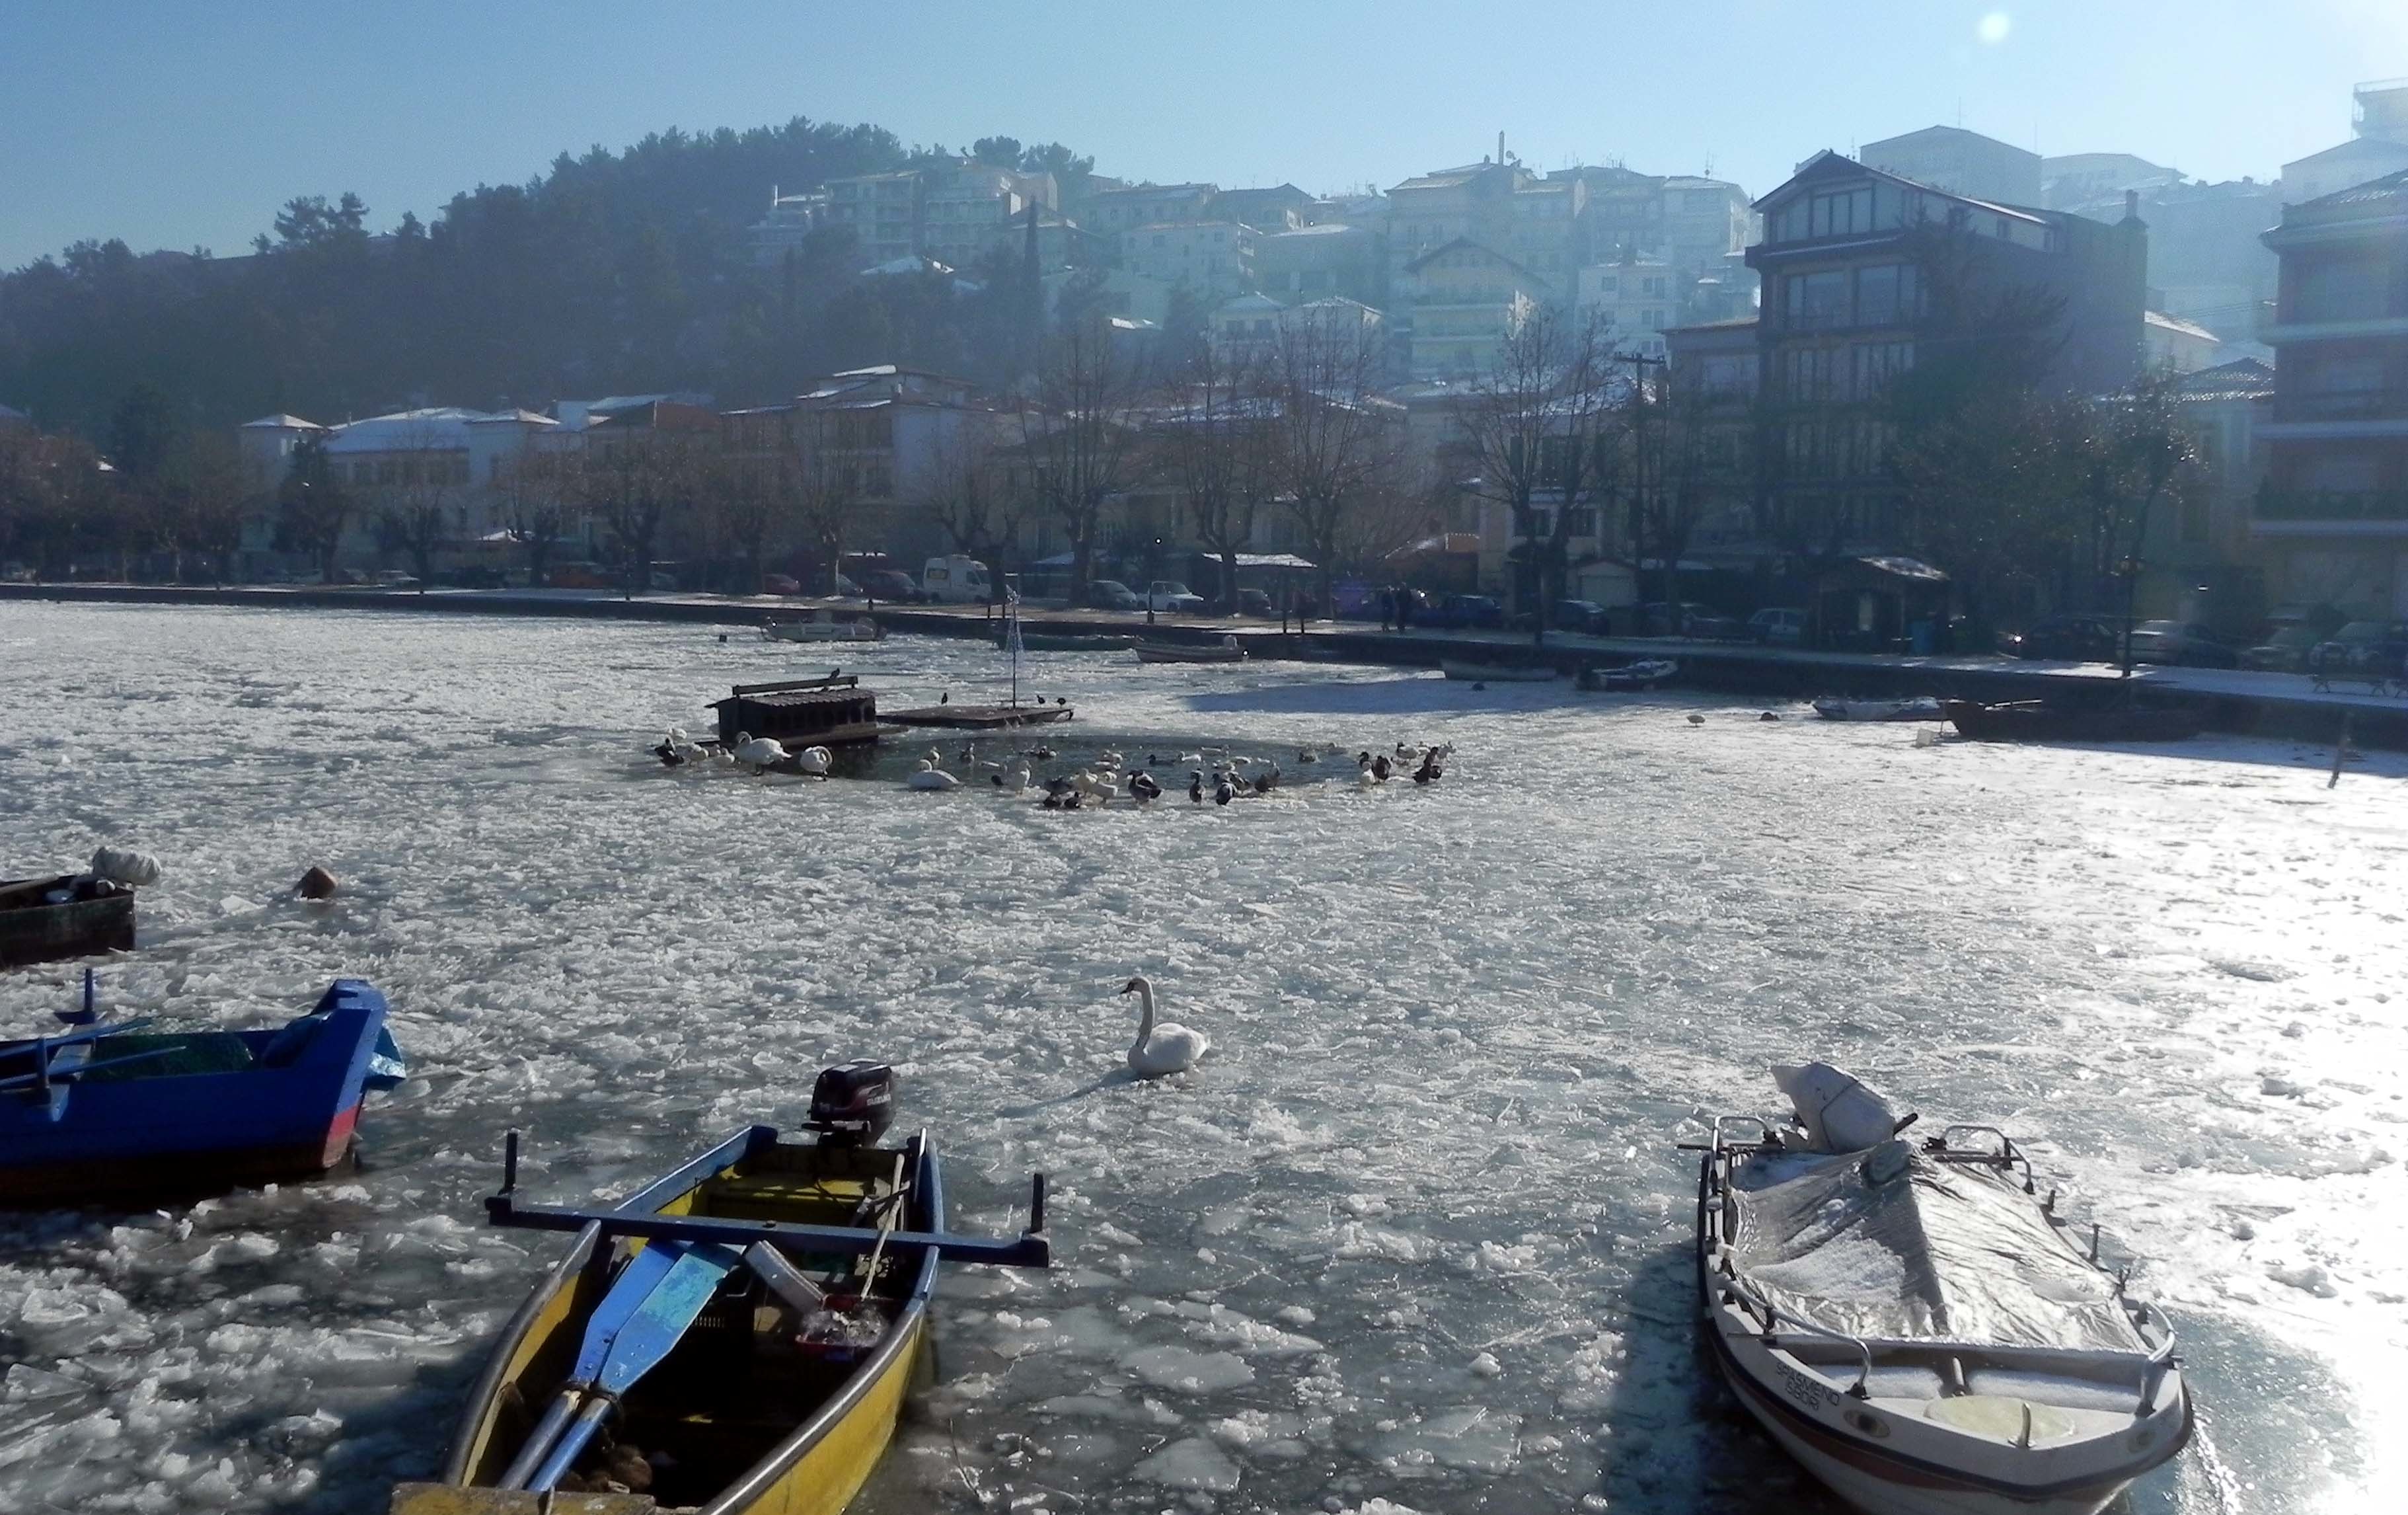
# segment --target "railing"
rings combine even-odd
[[[2408,522],[2408,490],[2378,491],[2350,491],[2260,488],[2252,512],[2258,520],[2293,522]]]

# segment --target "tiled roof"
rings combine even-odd
[[[2275,380],[2274,369],[2259,360],[2245,358],[2186,374],[2177,382],[2176,392],[2186,401],[2242,400],[2265,398],[2272,396]]]

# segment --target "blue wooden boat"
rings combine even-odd
[[[151,1200],[321,1175],[350,1159],[364,1091],[392,1088],[404,1075],[381,993],[362,979],[337,979],[309,1012],[278,1029],[150,1033],[148,1018],[80,1028],[53,1036],[0,1043],[0,1205],[27,1205]]]

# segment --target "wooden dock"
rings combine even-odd
[[[908,727],[989,730],[1061,722],[1073,718],[1074,712],[1068,705],[1015,705],[949,703],[884,714],[885,720]]]

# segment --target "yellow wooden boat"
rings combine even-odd
[[[576,1231],[578,1239],[507,1326],[462,1418],[438,1483],[400,1486],[390,1515],[836,1515],[852,1501],[888,1447],[905,1397],[932,1369],[928,1310],[939,1259],[1049,1266],[1041,1174],[1033,1182],[1029,1230],[1010,1241],[945,1234],[939,1162],[924,1131],[898,1146],[874,1145],[888,1107],[886,1069],[856,1063],[824,1074],[813,1102],[813,1140],[782,1141],[773,1127],[752,1127],[607,1211],[521,1205],[515,1194],[515,1133],[504,1190],[486,1203],[495,1223]]]

